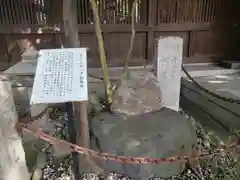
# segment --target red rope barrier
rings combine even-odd
[[[135,157],[119,156],[111,155],[107,153],[103,153],[97,152],[93,150],[84,148],[75,144],[73,144],[64,140],[61,140],[54,137],[45,133],[38,129],[34,129],[27,127],[27,125],[23,123],[17,123],[16,127],[27,133],[31,134],[37,138],[44,140],[51,144],[64,147],[67,148],[72,151],[78,152],[79,154],[88,155],[95,157],[99,159],[108,160],[114,161],[122,163],[137,164],[159,164],[163,163],[179,161],[196,160],[208,158],[214,155],[224,152],[231,152],[233,148],[234,149],[238,147],[240,147],[239,143],[226,146],[221,146],[212,152],[211,153],[207,152],[205,152],[197,156],[176,156],[164,158],[141,157]]]

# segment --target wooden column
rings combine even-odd
[[[146,63],[152,62],[154,55],[154,47],[155,49],[154,42],[154,27],[156,24],[157,7],[157,0],[149,0],[147,1],[148,5],[148,22],[147,24],[150,29],[147,34],[147,61]]]
[[[9,180],[29,180],[29,175],[28,170],[26,165],[25,154],[23,147],[21,138],[20,138],[18,133],[15,128],[16,122],[17,124],[18,118],[14,102],[12,89],[10,82],[4,82],[0,81],[0,101],[1,105],[0,110],[1,117],[0,122],[0,173],[0,179]]]

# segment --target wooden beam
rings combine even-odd
[[[188,23],[182,24],[174,23],[168,24],[170,23],[162,23],[157,25],[151,24],[148,25],[138,24],[135,25],[135,29],[137,33],[151,32],[154,31],[175,31],[173,32],[180,31],[204,31],[209,30],[212,28],[212,24],[208,23]],[[30,25],[27,27],[31,29],[31,33],[26,33],[22,32],[22,29],[26,26],[22,25],[7,25],[5,26],[0,26],[0,35],[10,34],[13,35],[18,35],[19,37],[26,38],[26,34],[28,36],[34,36],[38,35],[39,36],[56,34],[57,33],[53,31],[51,32],[45,32],[41,34],[37,33],[36,30],[38,28],[43,28],[46,26]],[[102,23],[101,28],[104,33],[131,33],[131,24],[103,24]],[[95,32],[94,27],[95,26],[91,24],[88,24],[84,25],[78,25],[76,26],[78,30],[79,33],[93,33]],[[64,33],[64,28],[62,24],[60,27],[61,31],[58,33]],[[151,19],[149,19],[149,21],[154,21]]]
[[[43,28],[46,26],[29,25],[29,27],[27,27],[31,29],[31,33],[23,33],[21,29],[25,27],[22,25],[13,25],[9,25],[5,26],[0,26],[0,34],[12,34],[21,35],[21,33],[23,37],[26,37],[26,35],[38,35],[40,36],[44,34],[55,34],[57,33],[53,31],[45,32],[41,34],[37,33],[36,30],[38,28]],[[121,33],[122,32],[131,32],[131,24],[103,24],[105,25],[101,25],[102,31],[108,33],[115,32],[113,33],[117,32]],[[95,33],[94,25],[92,24],[87,24],[85,25],[77,25],[78,32],[81,33]],[[136,25],[136,31],[139,32],[145,32],[149,30],[149,27],[145,25]],[[62,25],[60,25],[60,29],[61,29],[59,33],[64,33],[64,26]]]
[[[156,31],[169,31],[176,32],[183,31],[181,32],[186,31],[206,31],[211,29],[212,28],[212,24],[208,23],[187,23],[183,24],[173,23],[164,23],[157,25],[153,27],[153,30]]]

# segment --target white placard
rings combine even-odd
[[[40,50],[38,60],[34,82],[33,87],[30,104],[51,103],[73,102],[80,101],[88,101],[87,74],[87,65],[86,48],[68,48],[66,49],[56,49]]]
[[[179,37],[175,37],[169,36],[171,37],[160,37],[157,42],[157,76],[161,86],[162,96],[164,106],[176,111],[179,111],[180,86],[181,80],[181,70],[183,51],[183,39]]]

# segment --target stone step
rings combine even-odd
[[[224,67],[230,69],[240,69],[240,62],[238,61],[224,61],[220,64]]]
[[[182,80],[182,86],[181,93],[184,97],[194,104],[195,104],[201,109],[206,112],[210,116],[226,127],[230,129],[240,128],[240,113],[239,111],[240,105],[232,103],[227,102],[220,99],[215,98],[199,89],[195,85],[190,82],[186,80]],[[223,96],[230,97],[234,97],[234,95],[230,96],[230,94],[228,94],[228,96],[221,94]],[[214,88],[210,90],[214,92]]]

